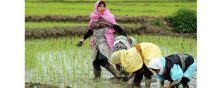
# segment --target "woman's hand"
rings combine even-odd
[[[83,37],[82,39],[80,39],[77,45],[77,47],[81,47],[83,45],[84,41]]]
[[[167,88],[172,88],[172,86],[170,84],[165,87]]]

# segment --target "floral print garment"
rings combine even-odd
[[[93,60],[95,59],[97,54],[98,50],[106,57],[109,59],[112,53],[110,48],[109,50],[109,47],[107,43],[107,41],[105,37],[105,33],[108,31],[108,27],[112,27],[114,25],[108,22],[102,18],[101,17],[95,20],[91,23],[91,28],[93,29],[94,41],[95,41],[94,46],[92,49],[93,53]]]

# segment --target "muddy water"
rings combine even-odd
[[[92,60],[90,50],[84,49],[76,50],[72,49],[72,50],[49,51],[41,51],[37,53],[37,59],[41,62],[37,64],[36,67],[30,70],[26,70],[25,77],[26,82],[44,83],[56,86],[63,88],[67,86],[75,88],[85,88],[90,87],[95,88],[99,87],[104,88],[123,88],[125,84],[112,84],[109,80],[109,78],[113,77],[113,75],[109,73],[106,69],[102,68],[102,75],[100,81],[94,81],[93,79],[93,75]],[[196,80],[196,72],[193,78],[189,84],[190,84],[190,88],[195,88],[197,87]],[[155,81],[156,82],[152,83],[151,88],[159,88],[159,82]],[[165,48],[162,48],[162,50],[167,50],[168,53],[170,51],[169,50]],[[144,82],[142,82],[141,85],[144,85]],[[79,51],[81,52],[76,52]],[[167,81],[166,84],[168,83]]]

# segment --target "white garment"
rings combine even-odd
[[[163,69],[164,71],[163,67],[163,63],[161,58],[156,58],[152,59],[149,63],[149,68],[156,69],[160,69],[160,72],[157,74],[162,75],[163,73]]]
[[[126,50],[132,47],[136,44],[136,41],[133,37],[129,36],[128,36],[131,40],[131,44],[125,36],[119,36],[115,38],[114,47],[113,48],[113,52],[124,49]]]
[[[121,41],[121,43],[122,41],[124,45],[128,48],[132,47],[131,46],[129,42],[125,36],[119,36],[115,38],[114,46]]]
[[[95,41],[94,46],[92,49],[93,53],[93,60],[95,60],[98,50],[101,52],[99,53],[101,53],[106,57],[109,59],[110,58],[112,53],[111,49],[109,49],[107,42],[107,41],[104,35],[107,31],[109,29],[105,28],[101,28],[103,29],[99,29],[93,30],[94,40]]]

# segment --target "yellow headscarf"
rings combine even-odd
[[[113,64],[120,64],[121,63],[120,59],[122,54],[126,53],[125,52],[124,50],[120,50],[112,53],[110,63]]]
[[[135,47],[133,47],[127,50],[120,50],[113,53],[111,57],[110,63],[114,64],[118,64],[121,63],[121,65],[127,72],[131,73],[136,71],[140,69],[143,65],[144,63],[147,66],[150,60],[154,58],[158,58],[162,57],[161,52],[158,46],[152,43],[140,43],[141,48],[143,56],[144,56],[144,58],[143,60],[141,56]]]
[[[121,65],[127,72],[131,73],[138,70],[142,67],[143,63],[143,62],[140,55],[139,54],[136,50],[136,48],[132,47],[134,48],[131,48],[127,50],[121,50],[114,52],[111,56],[111,58],[110,63],[113,64],[117,64],[121,63]]]

